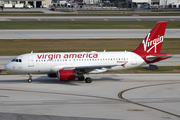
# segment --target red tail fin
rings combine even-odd
[[[137,53],[139,52],[143,53],[141,52],[146,53],[160,53],[162,44],[163,42],[164,35],[167,23],[168,22],[158,22],[150,32],[150,34],[149,32],[145,38],[136,49],[131,52],[133,52]]]

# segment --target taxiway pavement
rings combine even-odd
[[[79,81],[61,82],[43,75],[33,75],[33,83],[27,83],[28,76],[22,75],[0,75],[0,119],[7,120],[25,119],[48,120],[60,120],[58,119],[72,120],[76,119],[81,120],[153,120],[166,120],[164,119],[179,120],[180,118],[179,114],[180,108],[180,74],[99,74],[95,75],[90,75],[94,81],[90,84],[88,84],[83,81]],[[121,94],[124,99],[118,96]]]
[[[42,29],[34,29],[36,30],[22,29],[23,30],[17,29],[19,30],[0,30],[0,39],[107,39],[130,38],[145,38],[145,37],[150,31],[150,29]],[[166,29],[165,38],[180,38],[180,29]]]
[[[19,17],[11,16],[13,17],[4,16],[2,17],[0,17],[0,21],[180,21],[180,16],[59,16],[61,17],[46,16],[40,17],[42,16],[32,17],[33,16],[28,17],[24,16],[23,17]]]

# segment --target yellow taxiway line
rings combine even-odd
[[[180,67],[180,64],[173,62],[170,61],[168,62],[176,65],[179,65]]]
[[[2,19],[5,21],[7,21],[7,19]]]

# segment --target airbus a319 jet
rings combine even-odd
[[[161,53],[161,47],[163,42],[165,30],[166,28],[167,22],[158,22],[154,27],[147,35],[140,44],[137,48],[131,51],[127,51],[119,52],[121,51],[109,52],[98,52],[94,51],[88,52],[71,52],[37,53],[32,52],[27,54],[23,54],[16,57],[10,62],[5,65],[5,69],[11,72],[26,74],[30,75],[28,81],[30,84],[32,81],[32,74],[46,74],[50,77],[56,77],[60,81],[68,81],[77,79],[81,81],[85,81],[87,83],[91,83],[92,79],[89,77],[84,78],[84,75],[89,74],[106,72],[110,72],[124,70],[133,68],[148,64],[157,62],[172,57],[167,53]]]

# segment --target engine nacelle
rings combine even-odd
[[[53,77],[53,78],[57,77],[57,74],[55,73],[50,73],[46,75],[49,77]]]
[[[65,81],[74,80],[76,78],[76,74],[74,70],[60,70],[58,71],[57,72],[57,77],[59,81]]]

